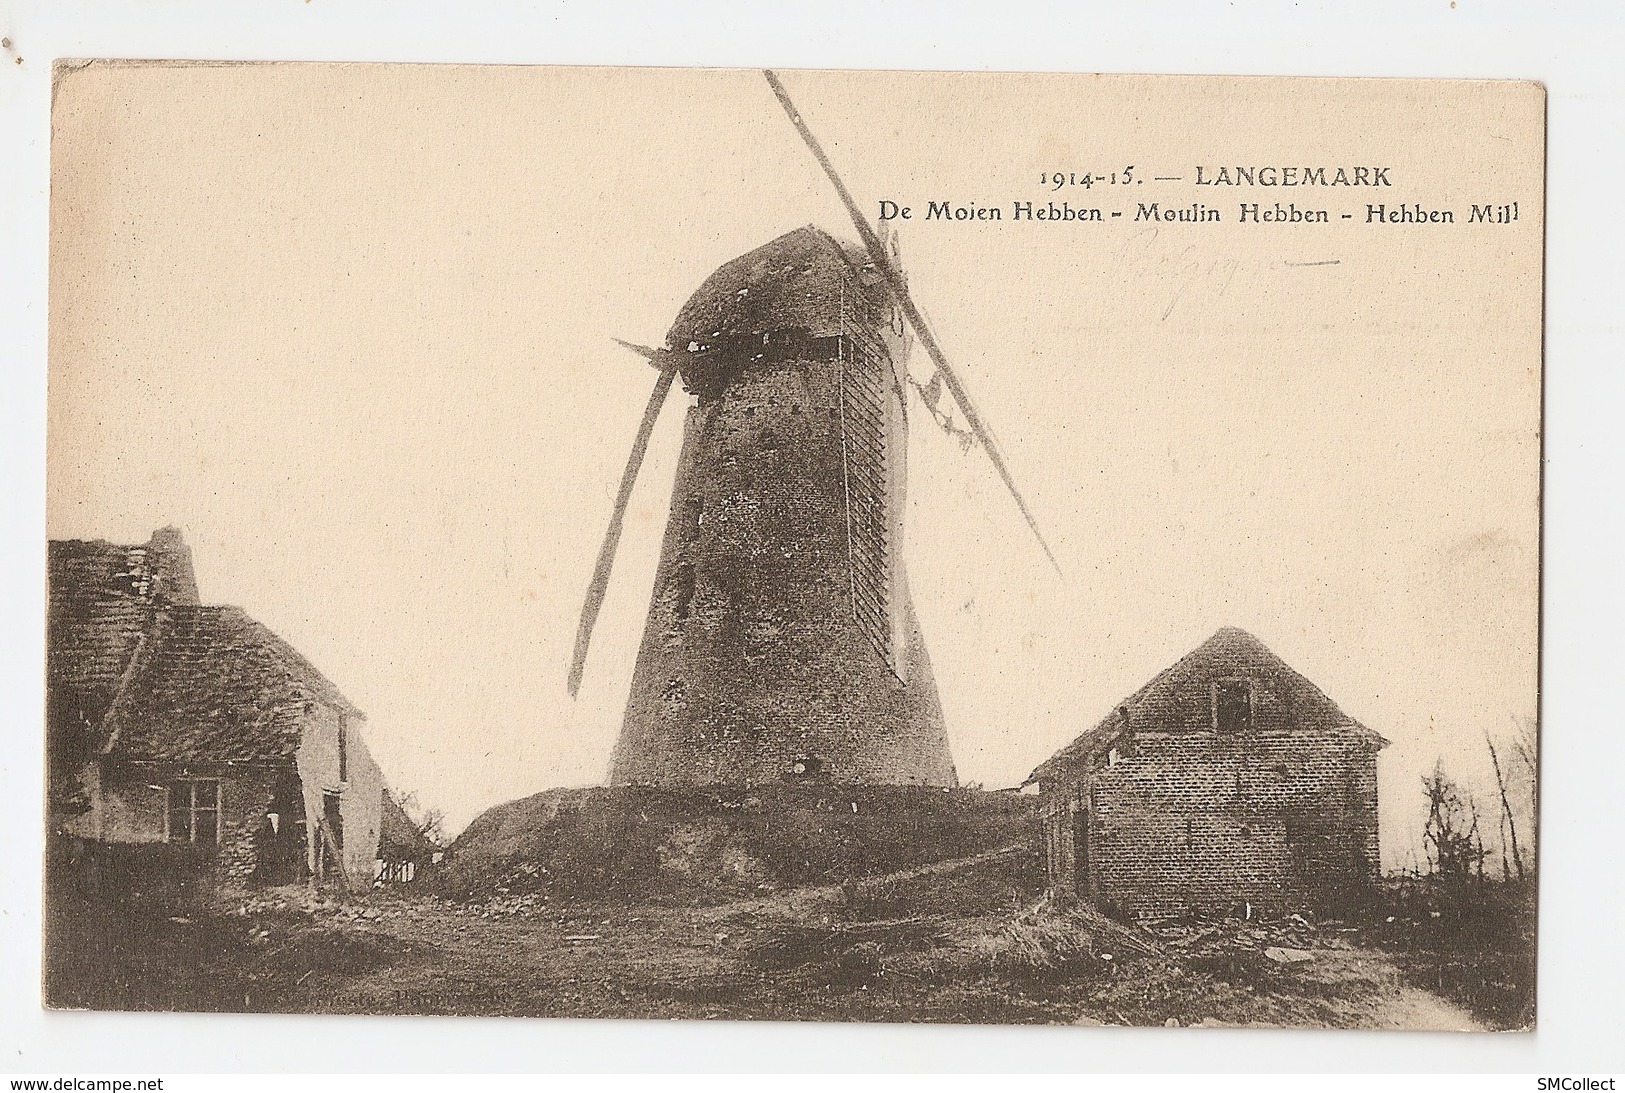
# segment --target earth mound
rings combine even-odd
[[[537,895],[554,902],[603,901],[673,905],[715,904],[790,888],[844,882],[1035,842],[1036,798],[1007,792],[903,786],[784,786],[688,789],[625,786],[549,790],[495,807],[475,819],[451,846],[430,884],[441,894],[456,898]]]

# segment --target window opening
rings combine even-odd
[[[166,840],[173,843],[216,844],[219,836],[220,786],[216,779],[184,779],[168,784],[167,791]]]
[[[1222,733],[1242,732],[1251,729],[1253,720],[1253,688],[1251,680],[1221,680],[1214,682],[1212,696],[1214,729]]]

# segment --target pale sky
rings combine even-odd
[[[962,780],[1007,787],[1220,626],[1244,626],[1392,745],[1380,758],[1384,858],[1403,864],[1421,826],[1419,778],[1438,758],[1483,785],[1483,737],[1535,716],[1540,330],[1541,99],[1526,85],[785,73],[783,79],[866,211],[888,198],[918,209],[899,231],[911,288],[997,435],[1065,574],[1054,575],[980,452],[964,453],[914,413],[907,563]],[[658,344],[685,299],[718,264],[807,222],[851,238],[850,223],[757,72],[235,64],[231,66],[90,68],[63,80],[54,114],[48,534],[138,543],[167,522],[185,530],[205,602],[238,604],[292,642],[368,714],[367,741],[391,782],[446,810],[453,831],[489,805],[550,787],[602,781],[618,733],[670,498],[685,395],[669,402],[646,461],[578,700],[564,690],[577,613],[653,370],[610,339]],[[1190,186],[1195,164],[1392,164],[1390,191],[1211,191]],[[1465,210],[1468,202],[1520,202],[1516,225],[1364,225],[1367,199]],[[1126,211],[1095,226],[1009,222],[1010,202],[1054,200]],[[1334,209],[1331,226],[1236,225],[1238,200],[1310,204]],[[1144,184],[1047,192],[1039,172],[1117,170],[1132,163]],[[1136,201],[1218,207],[1220,225],[1132,224]],[[1003,207],[1001,223],[920,221],[928,199]]]

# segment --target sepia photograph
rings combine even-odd
[[[1546,88],[1528,81],[101,59],[57,61],[52,72],[47,383],[43,1006],[63,1010],[1528,1032],[1537,1024]]]

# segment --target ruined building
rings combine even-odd
[[[100,541],[54,541],[49,544],[47,729],[51,832],[112,855],[165,844],[222,885],[287,882],[313,875],[333,877],[349,885],[371,884],[379,842],[383,779],[362,738],[363,715],[304,657],[237,607],[201,605],[188,549],[176,528],[164,528],[143,545],[126,546]]]
[[[954,785],[955,778],[934,680],[911,601],[901,553],[907,442],[905,321],[867,255],[807,226],[721,266],[683,307],[655,364],[674,370],[695,400],[687,410],[682,451],[652,601],[610,779],[617,784],[692,786],[795,782]]]
[[[1108,909],[1143,914],[1235,909],[1246,903],[1267,911],[1338,910],[1358,898],[1379,874],[1376,755],[1388,741],[1343,713],[1332,701],[1249,633],[1227,627],[1145,685],[1093,728],[1036,769],[1027,782],[1038,784],[1046,860],[1051,887]]]

